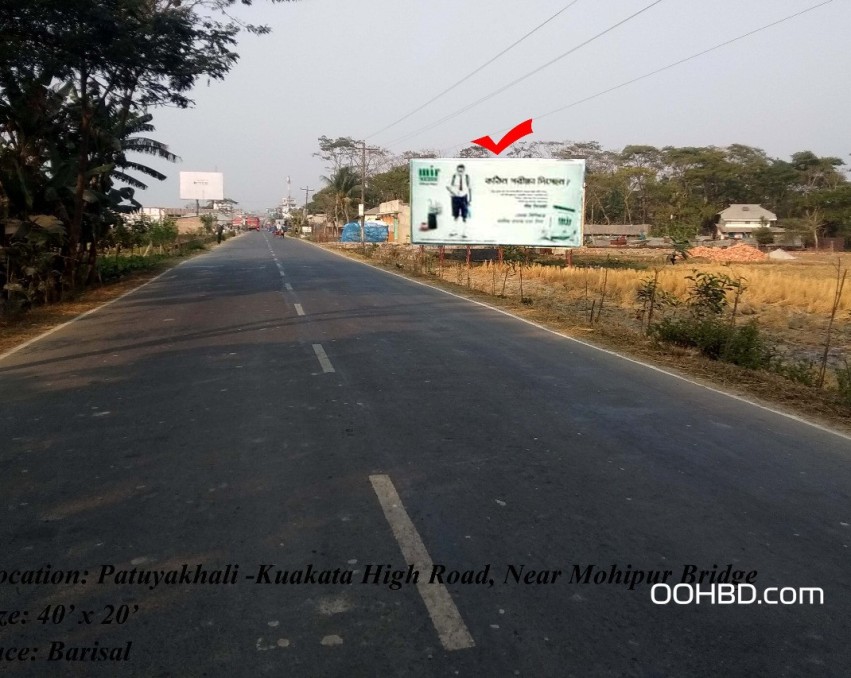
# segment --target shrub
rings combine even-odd
[[[762,336],[755,321],[738,327],[722,322],[716,318],[664,318],[651,328],[651,335],[664,342],[685,347],[697,348],[701,354],[711,359],[727,362],[751,369],[765,368],[770,365],[774,352]]]
[[[792,381],[806,385],[811,387],[816,385],[818,377],[818,371],[813,361],[801,359],[791,363],[787,363],[782,360],[778,360],[773,364],[772,369],[782,376]]]
[[[147,256],[135,255],[130,256],[112,257],[103,257],[98,259],[97,263],[100,279],[105,282],[119,279],[128,274],[134,271],[156,269],[165,257],[156,255]]]
[[[758,245],[770,245],[774,243],[774,235],[770,228],[766,226],[762,226],[754,230],[753,236]]]
[[[842,367],[836,369],[835,371],[840,399],[847,405],[851,405],[851,367],[846,358]]]

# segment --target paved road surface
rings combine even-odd
[[[494,311],[333,255],[309,244],[253,232],[179,266],[138,291],[0,361],[0,610],[19,610],[24,624],[0,626],[0,671],[14,675],[251,676],[845,676],[851,668],[851,552],[851,441],[565,339]],[[653,604],[649,585],[609,582],[613,566],[629,579],[638,571],[669,571],[668,584],[680,583],[685,568],[723,571],[727,565],[750,576],[758,597],[766,587],[821,587],[824,605],[697,605]],[[67,662],[71,648],[100,646],[122,656],[131,641],[128,661]],[[21,572],[49,566],[53,576],[77,578],[77,583],[20,584]],[[426,583],[437,566],[463,574],[463,582]],[[197,567],[229,583],[192,582]],[[156,570],[166,581],[133,582]],[[290,582],[300,576],[332,583]],[[361,583],[368,572],[380,583]]]

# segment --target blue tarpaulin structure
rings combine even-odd
[[[386,242],[388,239],[388,226],[382,222],[366,221],[364,228],[364,241],[370,243]],[[360,229],[360,223],[356,221],[345,224],[343,228],[340,241],[342,242],[357,243],[361,242]]]

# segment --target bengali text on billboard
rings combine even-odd
[[[578,247],[582,245],[583,198],[585,160],[436,158],[410,160],[412,243],[427,245],[475,244],[480,245],[512,245],[538,247]]]

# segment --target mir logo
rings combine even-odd
[[[418,173],[420,184],[425,184],[432,185],[437,184],[440,170],[431,166],[428,168],[419,168]]]

